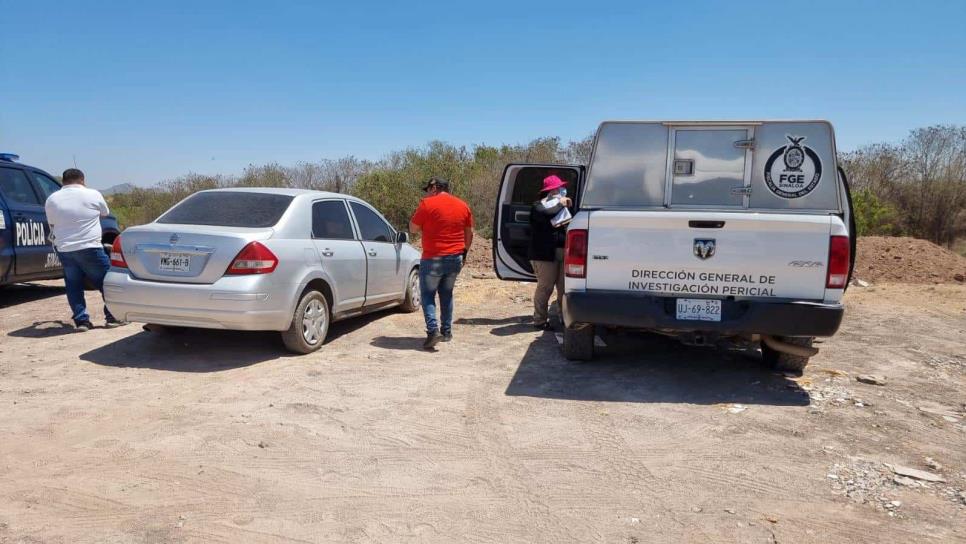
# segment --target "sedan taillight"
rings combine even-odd
[[[273,272],[279,263],[278,258],[264,245],[254,240],[244,247],[235,258],[226,271],[226,275],[265,274]]]
[[[110,262],[111,266],[119,268],[127,268],[126,260],[123,254],[121,243],[121,236],[119,235],[113,240],[112,247],[110,254]]]

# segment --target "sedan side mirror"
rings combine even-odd
[[[401,231],[396,233],[396,242],[397,244],[401,244],[408,243],[409,237],[407,232],[403,232]]]

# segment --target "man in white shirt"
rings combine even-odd
[[[47,220],[51,230],[53,242],[63,267],[68,301],[72,311],[72,317],[77,330],[86,331],[94,328],[86,308],[84,285],[86,277],[103,294],[103,280],[110,267],[110,262],[102,247],[100,218],[109,215],[108,206],[102,195],[97,191],[86,187],[84,175],[79,169],[67,169],[62,176],[63,187],[49,196],[45,204]],[[105,304],[106,327],[111,328],[124,324],[114,319]]]

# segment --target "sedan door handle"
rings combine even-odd
[[[321,252],[323,256],[328,257],[332,257],[334,254],[335,253],[331,250],[327,248]]]
[[[373,250],[372,250],[368,252],[368,255],[373,257],[377,256],[377,252]]]

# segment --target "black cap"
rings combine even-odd
[[[422,189],[424,191],[428,191],[431,187],[435,186],[444,191],[448,192],[449,188],[449,183],[445,178],[435,177],[431,177]]]

